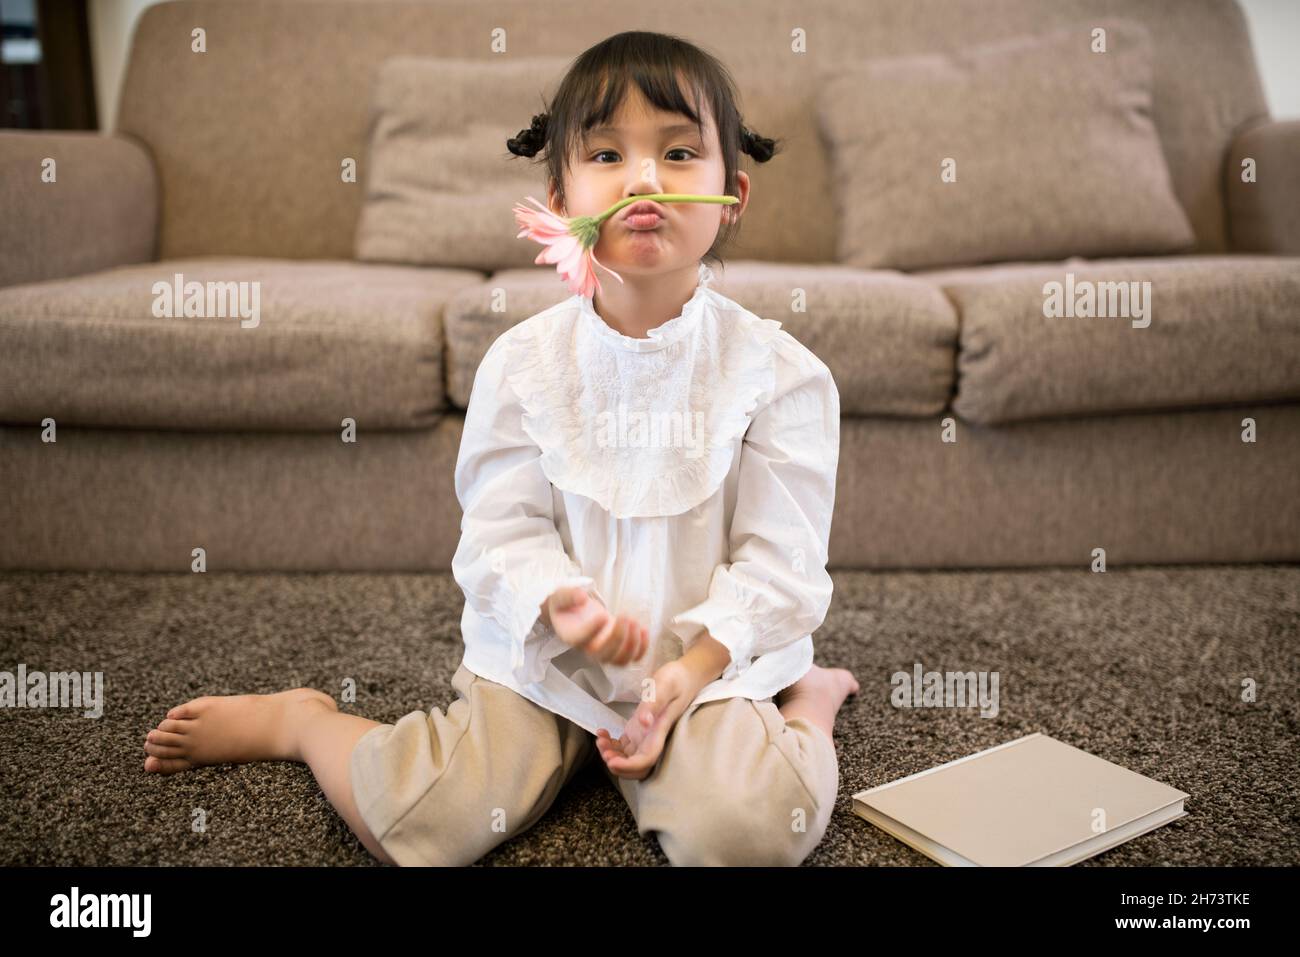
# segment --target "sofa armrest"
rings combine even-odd
[[[1229,151],[1226,187],[1229,238],[1233,250],[1300,256],[1300,119],[1281,122],[1267,122],[1244,131],[1236,137]],[[1253,160],[1254,181],[1243,181],[1243,161]]]
[[[0,287],[76,275],[124,264],[148,261],[154,259],[159,209],[159,180],[151,155],[135,141],[122,136],[95,133],[4,130],[0,132],[0,246]]]

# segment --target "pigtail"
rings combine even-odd
[[[545,147],[549,113],[542,113],[534,116],[530,127],[520,131],[516,137],[507,140],[506,146],[512,154],[532,158]]]
[[[751,156],[758,162],[766,162],[772,158],[777,151],[777,146],[774,140],[764,137],[742,125],[740,137],[741,151]]]

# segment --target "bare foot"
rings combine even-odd
[[[145,740],[144,749],[149,756],[144,761],[145,771],[169,774],[203,765],[268,760],[300,760],[297,751],[297,722],[323,707],[337,711],[337,705],[331,695],[309,688],[298,688],[267,695],[201,696],[174,707]]]
[[[786,721],[803,717],[822,731],[833,743],[834,737],[833,732],[835,717],[847,696],[858,692],[859,684],[850,672],[841,668],[826,669],[814,664],[807,674],[775,696],[775,702]]]
[[[779,707],[794,699],[800,698],[815,700],[829,705],[832,714],[838,711],[848,695],[857,693],[860,689],[858,682],[846,668],[824,668],[814,664],[807,674],[777,695],[775,700]]]

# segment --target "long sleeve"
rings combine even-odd
[[[780,350],[795,361],[781,371],[774,399],[752,419],[741,448],[737,501],[729,532],[730,562],[717,565],[712,572],[707,599],[671,619],[670,627],[688,649],[705,631],[729,649],[732,658],[720,678],[733,679],[746,672],[755,657],[784,647],[815,631],[824,621],[832,596],[832,582],[826,568],[839,453],[839,396],[831,374],[824,364],[792,339]]]
[[[516,680],[526,685],[543,679],[551,659],[569,648],[540,618],[542,602],[560,586],[585,585],[595,594],[594,583],[565,550],[554,520],[552,487],[539,463],[541,451],[522,429],[522,406],[505,377],[506,350],[498,337],[476,371],[455,470],[455,491],[462,509],[461,536],[452,563],[453,576],[465,594],[466,602],[480,615],[495,621],[508,635],[512,645],[512,670]]]

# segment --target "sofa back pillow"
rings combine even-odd
[[[365,196],[355,235],[354,252],[358,260],[478,269],[484,271],[532,265],[541,247],[519,238],[512,208],[530,194],[545,204],[545,176],[537,161],[513,155],[504,144],[544,108],[543,96],[563,75],[570,61],[562,57],[463,59],[401,56],[387,59],[379,69],[372,101],[367,164],[364,170]]]
[[[861,268],[914,269],[1004,261],[1169,253],[1189,249],[1195,241],[1191,226],[1173,191],[1167,165],[1152,118],[1152,49],[1146,27],[1129,20],[1107,20],[955,51],[870,60],[829,70],[817,103],[818,120],[830,157],[837,212],[837,261]]]

